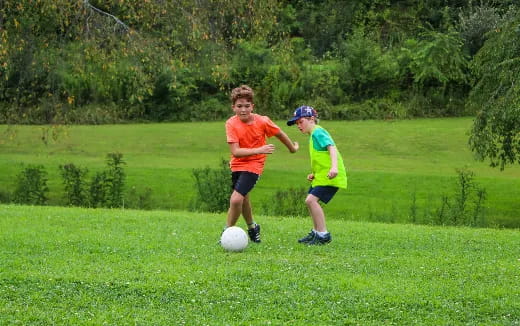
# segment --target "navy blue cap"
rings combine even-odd
[[[317,117],[317,112],[313,107],[309,106],[300,106],[294,111],[293,118],[286,122],[288,126],[295,125],[296,121],[303,117]]]

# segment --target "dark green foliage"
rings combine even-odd
[[[368,100],[396,104],[400,103],[400,117],[460,115],[468,113],[460,109],[469,91],[466,54],[475,55],[489,36],[482,34],[496,27],[511,2],[477,4],[473,1],[345,1],[340,0],[304,1],[250,0],[197,2],[183,0],[172,2],[136,1],[43,1],[22,0],[2,2],[0,28],[0,123],[115,123],[125,121],[183,121],[224,119],[228,114],[230,89],[244,83],[250,84],[257,92],[258,111],[281,119],[302,103],[320,104],[328,111],[334,111],[334,106],[378,109],[372,105],[363,105]],[[337,118],[386,117],[384,112],[357,112],[353,114],[337,114]]]
[[[295,1],[293,5],[296,9],[296,17],[297,25],[293,27],[293,33],[304,38],[310,46],[316,56],[320,57],[332,50],[335,43],[339,41],[356,26],[357,20],[357,15],[359,15],[367,10],[368,1],[309,1],[302,0]]]
[[[419,40],[415,40],[411,39],[407,41],[406,46],[409,61],[406,67],[410,70],[415,84],[417,88],[422,89],[430,85],[442,87],[444,89],[451,83],[465,83],[467,79],[466,68],[468,64],[467,59],[462,51],[462,41],[456,32],[444,33],[433,31],[428,31],[421,34]]]
[[[451,31],[444,33],[433,31],[428,31],[420,34],[418,38],[406,40],[403,47],[397,53],[397,58],[399,62],[401,81],[408,81],[403,85],[411,91],[409,100],[414,107],[411,116],[458,116],[464,114],[463,107],[469,84],[468,71],[468,59],[463,51],[463,43],[458,33]]]
[[[142,190],[135,187],[132,187],[125,198],[125,207],[135,209],[140,209],[149,210],[153,208],[152,195],[153,191],[150,187],[146,187]]]
[[[304,188],[291,188],[283,190],[279,190],[275,192],[269,201],[263,203],[262,206],[263,213],[267,215],[278,216],[287,216],[300,217],[309,215],[305,201],[307,194],[307,190]]]
[[[47,185],[47,173],[42,165],[29,165],[19,173],[16,179],[16,187],[13,196],[14,203],[37,205],[45,205],[47,201],[47,193],[49,189]]]
[[[67,205],[76,206],[88,206],[88,198],[85,177],[88,172],[88,169],[78,167],[72,163],[64,165],[60,165],[60,172],[63,179],[63,183],[65,191],[66,203]]]
[[[475,181],[475,173],[465,168],[455,170],[457,171],[457,180],[454,193],[450,195],[446,194],[441,197],[441,203],[435,212],[436,218],[432,222],[444,225],[457,225],[476,226],[481,227],[486,226],[485,213],[485,208],[486,190],[478,185]]]
[[[105,170],[100,172],[96,172],[92,178],[90,182],[89,189],[89,199],[91,207],[103,207],[107,206],[107,193],[106,179],[107,179]]]
[[[154,89],[149,101],[146,105],[146,115],[151,118],[158,121],[171,120],[180,120],[185,121],[190,120],[191,113],[196,110],[193,109],[193,99],[196,95],[196,85],[194,75],[195,72],[189,67],[179,67],[165,68],[158,76],[155,82]]]
[[[471,148],[480,160],[489,159],[491,166],[500,166],[501,170],[508,164],[520,163],[520,87],[518,80],[520,73],[520,16],[516,14],[509,17],[505,24],[487,34],[487,41],[475,57],[472,68],[475,75],[475,84],[470,94],[468,106],[477,113],[469,141]]]
[[[383,97],[387,96],[389,92],[396,88],[398,81],[399,67],[395,59],[389,51],[385,53],[377,42],[371,39],[364,34],[363,30],[360,29],[351,34],[346,40],[339,43],[337,49],[337,54],[341,64],[339,68],[340,74],[340,78],[339,82],[343,90],[346,94],[350,94],[351,98],[357,101],[375,97]]]
[[[123,207],[124,201],[125,172],[122,165],[127,164],[122,160],[123,155],[120,153],[108,153],[106,160],[107,168],[103,171],[99,171],[92,177],[89,188],[90,205],[93,207],[108,207],[112,208],[117,207]]]
[[[10,203],[12,201],[11,198],[11,193],[8,191],[4,190],[0,190],[0,203]]]
[[[212,168],[208,167],[199,169],[193,169],[192,174],[195,180],[196,196],[190,206],[190,210],[213,212],[226,212],[229,206],[229,200],[232,189],[231,188],[231,174],[228,161],[222,159],[221,164],[219,168]]]
[[[480,158],[489,158],[493,166],[518,163],[518,88],[515,82],[520,70],[518,55],[518,16],[514,0],[502,1],[390,0],[254,1],[247,0],[194,2],[190,1],[68,1],[64,0],[46,1],[2,1],[0,8],[0,123],[40,124],[45,123],[116,123],[128,121],[184,121],[225,119],[229,114],[229,90],[246,82],[256,90],[257,112],[271,115],[275,119],[285,119],[294,108],[304,103],[314,105],[328,118],[346,119],[460,116],[479,112],[472,133],[471,146]]]
[[[260,85],[267,74],[270,66],[273,63],[272,52],[266,42],[262,41],[249,42],[240,40],[236,48],[233,52],[234,56],[231,74],[231,78],[235,84],[243,84]]]
[[[478,52],[485,42],[487,33],[497,28],[501,22],[501,17],[498,9],[482,2],[476,5],[472,3],[470,6],[459,14],[460,23],[459,28],[467,53],[472,56]]]
[[[123,207],[124,190],[125,180],[126,175],[122,166],[126,164],[122,158],[124,156],[120,153],[109,153],[106,158],[107,168],[105,178],[107,190],[106,192],[107,196],[106,202],[108,207]]]

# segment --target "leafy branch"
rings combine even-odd
[[[89,1],[90,0],[84,0],[83,2],[85,7],[89,10],[90,10],[89,16],[87,18],[86,23],[87,21],[86,30],[88,34],[90,30],[89,24],[89,22],[92,16],[92,13],[97,13],[103,16],[109,17],[109,18],[115,22],[113,26],[113,31],[116,32],[118,28],[120,28],[126,33],[130,32],[130,28],[123,22],[118,18],[115,16],[96,7],[92,5]]]

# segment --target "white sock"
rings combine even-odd
[[[327,234],[329,233],[327,231],[321,232],[315,231],[318,235],[322,237],[326,235]]]

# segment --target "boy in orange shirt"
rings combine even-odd
[[[268,117],[252,113],[254,108],[253,98],[254,94],[252,89],[245,84],[232,90],[231,94],[232,108],[235,115],[226,121],[226,135],[231,154],[230,166],[232,173],[232,185],[233,191],[230,198],[230,205],[227,217],[226,228],[235,225],[241,213],[247,223],[249,236],[252,242],[260,243],[260,225],[256,224],[253,217],[249,193],[254,187],[263,170],[267,154],[273,154],[275,146],[266,142],[266,138],[275,136],[288,148],[291,153],[295,153],[299,147],[298,143],[294,142]]]

